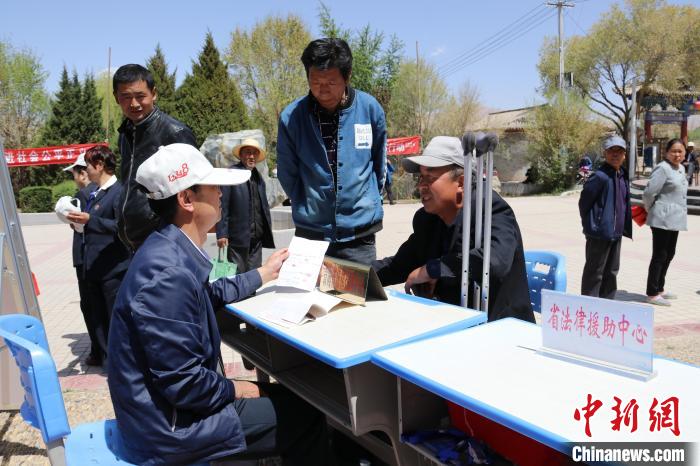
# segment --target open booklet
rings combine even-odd
[[[290,327],[303,324],[307,322],[315,320],[326,315],[337,306],[342,303],[342,300],[333,296],[317,291],[319,290],[306,291],[295,290],[287,292],[278,292],[276,297],[269,308],[263,311],[258,315],[262,318],[285,327]]]
[[[300,239],[295,237],[290,246],[290,257],[285,264],[291,259],[293,266],[288,269],[286,275],[284,264],[276,284],[279,288],[271,305],[261,313],[260,317],[286,327],[302,324],[322,317],[338,307],[343,302],[355,305],[365,305],[367,300],[388,300],[385,292],[374,270],[369,266],[324,255],[328,242],[304,240],[295,245],[295,240]],[[303,257],[294,258],[298,254]]]

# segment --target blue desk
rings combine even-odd
[[[646,382],[599,369],[550,357],[537,352],[541,345],[541,327],[514,319],[506,319],[379,352],[372,357],[373,362],[399,378],[400,431],[434,428],[445,413],[444,398],[566,454],[570,454],[569,442],[696,442],[700,440],[700,368],[659,357],[654,359],[655,377]],[[673,396],[679,398],[679,437],[666,428],[650,432],[650,410],[654,397],[660,403]],[[614,396],[622,400],[622,410],[631,399],[638,401],[637,430],[631,434],[631,426],[622,425],[619,431],[612,430]],[[574,420],[574,411],[587,405],[587,394],[604,403],[590,419],[591,438],[585,434],[585,420]]]
[[[398,404],[396,397],[396,379],[391,375],[370,363],[371,356],[377,351],[467,328],[485,322],[486,315],[480,312],[406,295],[391,289],[387,289],[389,300],[368,302],[366,306],[349,306],[338,309],[316,321],[289,328],[285,328],[260,317],[260,313],[274,304],[275,300],[285,293],[273,285],[258,291],[255,297],[227,306],[226,311],[218,317],[223,341],[262,370],[324,412],[332,423],[359,437],[359,442],[385,461],[392,464],[415,464],[411,458],[404,458],[396,427]],[[382,431],[392,440],[390,446],[369,432]]]

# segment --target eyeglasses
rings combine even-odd
[[[444,172],[438,175],[427,174],[429,175],[419,175],[418,178],[418,185],[425,185],[429,186],[431,185],[440,178],[444,175],[450,172]]]

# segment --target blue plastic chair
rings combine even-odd
[[[548,289],[557,291],[566,292],[567,285],[566,270],[566,261],[565,257],[558,253],[550,251],[536,250],[525,251],[525,258],[530,300],[534,311],[541,312],[541,289]]]
[[[56,368],[48,349],[47,339],[42,323],[34,317],[21,314],[0,316],[0,337],[4,338],[19,368],[22,387],[25,391],[25,397],[19,412],[27,423],[40,430],[47,449],[49,460],[52,465],[114,465],[125,466],[131,464],[122,459],[120,452],[126,451],[115,420],[106,420],[81,425],[72,430],[69,426]]]

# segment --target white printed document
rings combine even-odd
[[[289,247],[289,256],[282,266],[277,280],[276,285],[282,287],[291,287],[307,291],[311,291],[315,288],[326,251],[329,245],[328,241],[320,241],[310,240],[294,236]]]
[[[314,290],[309,292],[292,293],[277,297],[270,308],[260,313],[260,317],[285,327],[289,327],[303,324],[326,315],[337,305],[342,302],[342,299]]]

